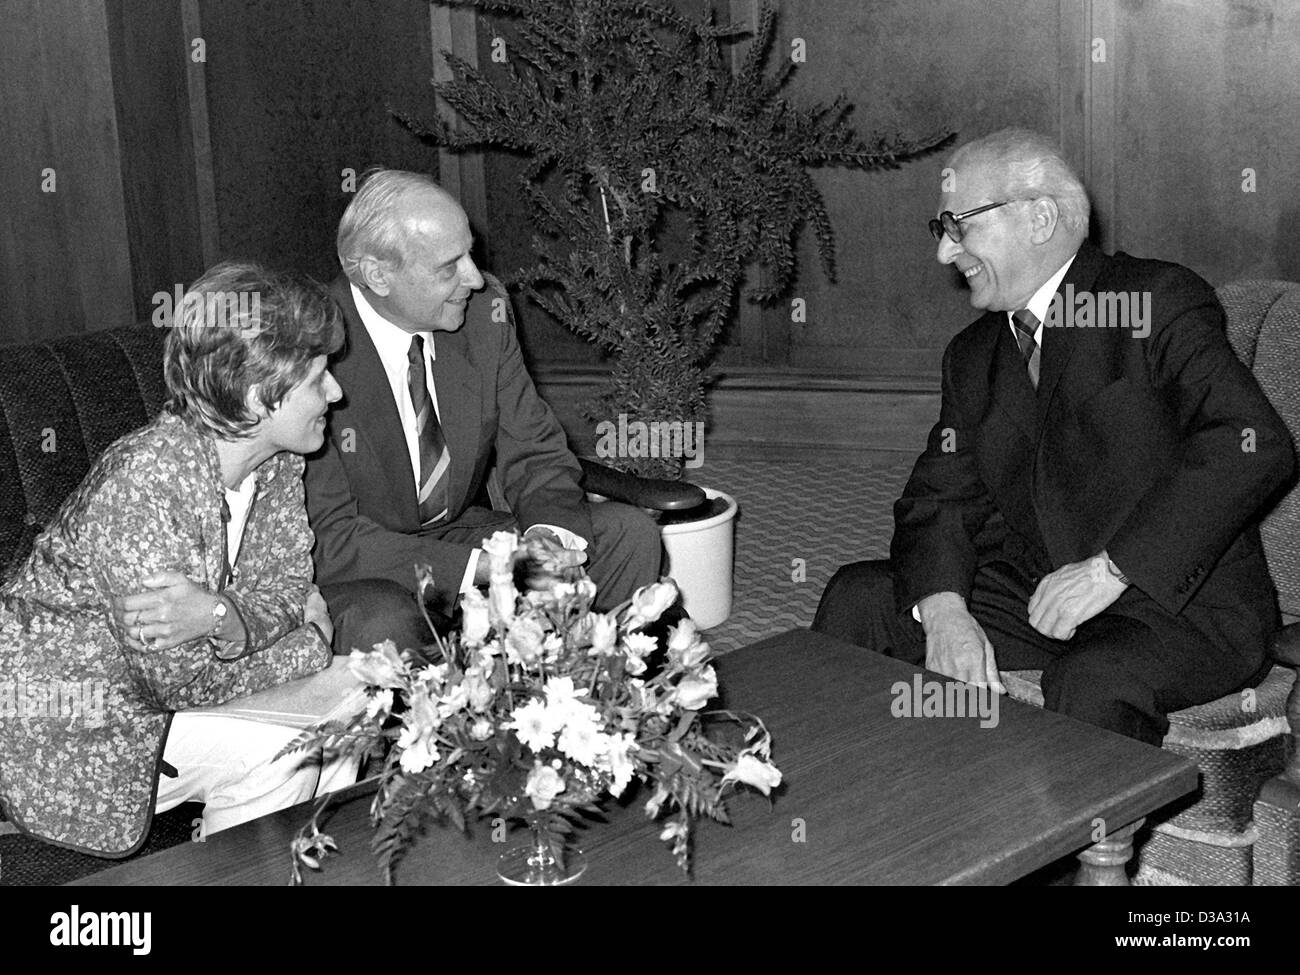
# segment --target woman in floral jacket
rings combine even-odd
[[[106,856],[128,856],[144,842],[153,812],[192,798],[205,800],[205,823],[210,832],[310,796],[317,779],[302,773],[293,757],[270,761],[292,734],[272,725],[252,725],[253,733],[236,737],[184,709],[213,706],[323,669],[331,660],[329,616],[312,582],[311,539],[303,499],[301,455],[322,445],[327,407],[342,395],[326,364],[343,340],[340,314],[326,292],[312,283],[232,262],[209,270],[182,301],[165,348],[168,407],[155,421],[109,446],[36,543],[28,561],[0,592],[0,676],[17,681],[16,708],[0,709],[0,806],[20,828],[62,845]]]

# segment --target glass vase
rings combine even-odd
[[[587,867],[587,858],[581,850],[568,846],[563,838],[553,835],[546,826],[547,816],[543,814],[528,817],[525,839],[499,856],[497,870],[499,877],[508,884],[518,886],[556,886],[570,884],[579,878]]]

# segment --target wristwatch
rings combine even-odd
[[[209,636],[215,636],[219,631],[227,616],[228,608],[225,598],[217,597],[217,601],[213,607],[211,613],[213,621],[209,632]]]
[[[1121,583],[1125,585],[1129,585],[1130,581],[1107,554],[1106,563],[1108,572]]]

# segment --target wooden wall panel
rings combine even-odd
[[[206,268],[204,217],[215,232],[214,201],[205,199],[198,177],[196,143],[206,143],[206,111],[195,120],[190,99],[191,37],[182,18],[182,5],[172,0],[108,0],[108,14],[123,183],[136,317],[143,320],[153,314],[152,295],[190,284]],[[194,65],[193,70],[202,78],[202,65]]]
[[[437,153],[416,140],[389,115],[392,107],[432,116],[430,15],[428,5],[410,0],[200,0],[201,28],[206,44],[206,81],[222,256],[254,258],[328,279],[339,273],[334,244],[338,221],[351,195],[342,185],[344,168],[360,171],[373,164],[437,173]]]
[[[0,225],[0,342],[21,341],[119,325],[133,317],[132,290],[105,5],[102,0],[8,0],[4,12],[5,24],[0,36],[0,181],[5,203]],[[42,193],[42,170],[55,171],[55,193]]]
[[[1240,277],[1300,279],[1300,127],[1296,121],[1300,95],[1300,5],[1286,0],[1165,0],[1144,3],[1128,0],[1118,5],[1115,53],[1117,124],[1110,150],[1116,161],[1116,246],[1136,254],[1173,260],[1188,265],[1216,285]],[[1243,192],[1244,169],[1255,172],[1256,192]]]

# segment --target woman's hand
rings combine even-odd
[[[327,643],[332,645],[334,628],[326,603],[317,587],[313,585],[308,594],[304,607],[304,625],[314,623],[319,627]]]
[[[142,579],[145,590],[135,594],[113,597],[112,604],[114,617],[129,646],[139,651],[162,651],[210,634],[214,622],[213,609],[220,598],[178,571],[163,571]]]

